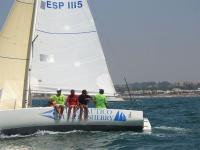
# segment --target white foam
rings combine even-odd
[[[6,150],[29,150],[32,148],[30,146],[22,145],[7,145],[9,146],[4,146],[3,149]]]
[[[49,130],[42,130],[38,131],[34,134],[37,135],[51,135],[64,134],[77,133],[83,132],[85,131],[79,130],[75,130],[64,132],[48,131]]]
[[[26,135],[17,134],[13,135],[7,135],[0,133],[0,139],[4,139],[17,138],[21,138],[34,136],[43,135],[50,135],[65,134],[76,133],[85,132],[80,130],[76,130],[65,132],[59,132],[51,131],[41,130],[39,131],[38,131],[32,134]]]
[[[0,134],[0,139],[4,139],[15,138],[21,138],[33,136],[35,134],[25,135],[16,134],[14,135],[10,135]]]
[[[172,127],[164,126],[160,126],[158,127],[154,127],[154,129],[166,130],[169,131],[182,132],[187,132],[192,130],[184,128],[176,127]]]

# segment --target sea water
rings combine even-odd
[[[59,150],[78,149],[76,150],[92,149],[98,149],[102,150],[107,149],[117,150],[122,149],[153,150],[200,150],[200,97],[187,97],[181,98],[175,97],[177,98],[154,98],[136,99],[135,101],[115,102],[109,102],[109,107],[112,108],[131,109],[144,110],[144,116],[150,120],[152,127],[152,132],[134,132],[130,131],[122,132],[112,132],[90,131],[92,132],[82,131],[59,132],[43,131],[39,131],[33,134],[24,136],[20,135],[16,135],[8,136],[0,134],[0,150],[17,150],[15,149],[23,150],[48,150],[52,149]],[[36,106],[46,105],[47,101],[38,101],[33,101],[33,105]],[[89,105],[92,107],[94,105]]]

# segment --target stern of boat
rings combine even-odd
[[[144,122],[143,131],[147,132],[151,132],[151,128],[152,130],[151,125],[149,121],[148,118],[144,118]]]

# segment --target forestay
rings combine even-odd
[[[71,88],[81,92],[82,89],[87,89],[91,93],[96,93],[102,87],[107,95],[114,95],[115,91],[107,66],[101,45],[98,36],[97,32],[88,4],[86,0],[62,0],[58,1],[44,0],[38,0],[36,6],[36,17],[33,35],[32,59],[30,67],[31,71],[30,75],[31,81],[31,89],[33,93],[52,93],[58,88],[64,89],[64,93],[68,93]]]

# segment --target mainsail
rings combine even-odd
[[[67,94],[71,88],[79,92],[85,88],[90,94],[98,92],[100,88],[104,89],[107,95],[114,95],[115,91],[106,63],[102,48],[100,43],[95,25],[88,5],[87,0],[64,0],[56,1],[38,0],[36,6],[36,17],[33,35],[32,52],[30,68],[30,77],[31,81],[30,88],[33,93],[54,93],[57,88],[61,88]]]
[[[8,17],[5,23],[2,31],[0,34],[0,109],[17,108],[22,107],[22,103],[23,91],[25,71],[27,57],[27,53],[30,33],[32,16],[33,10],[33,0],[16,0],[13,5]]]

